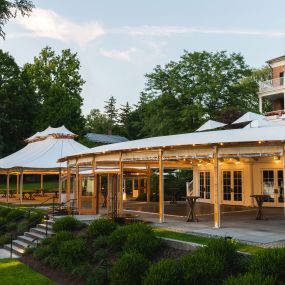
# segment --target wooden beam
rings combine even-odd
[[[218,148],[216,145],[214,148],[214,228],[220,228],[220,180],[220,174],[218,154]]]
[[[43,178],[43,174],[41,174],[40,177],[40,190],[42,194],[43,196],[44,194],[44,185]]]
[[[7,178],[6,183],[6,198],[7,204],[9,202],[10,188],[10,175],[8,172],[6,178]]]
[[[67,172],[66,185],[66,202],[69,201],[68,205],[70,208],[70,197],[71,183],[70,178],[71,180],[71,170],[68,164],[67,168]]]
[[[23,172],[21,172],[20,177],[20,204],[22,204],[22,200],[23,188],[23,174],[24,176]]]
[[[59,176],[58,180],[59,178],[59,194],[58,201],[60,205],[61,202],[62,188],[62,179],[61,175],[62,177],[61,170],[60,168]]]
[[[124,173],[123,168],[122,156],[120,153],[120,161],[119,170],[120,168],[119,177],[119,187],[118,192],[119,196],[118,201],[118,210],[119,216],[122,216],[123,214],[123,171]]]
[[[18,196],[19,192],[19,175],[17,172],[16,177],[16,193]]]
[[[76,205],[78,212],[79,210],[79,206],[81,203],[81,195],[79,193],[80,186],[79,188],[80,181],[79,170],[79,166],[76,162],[76,183],[75,196],[74,198],[76,199]]]
[[[164,168],[162,156],[163,156],[163,152],[160,148],[159,153],[159,222],[162,223],[164,222],[164,174]]]
[[[148,169],[147,180],[146,186],[147,188],[146,187],[147,196],[146,194],[147,198],[147,202],[150,202],[151,194],[151,171],[149,167]]]

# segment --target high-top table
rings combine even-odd
[[[201,196],[190,195],[192,196],[186,196],[186,201],[189,207],[189,210],[187,218],[187,222],[198,222],[198,218],[196,217],[195,210],[195,205],[197,201],[200,197]]]
[[[251,197],[255,199],[258,206],[258,212],[257,210],[256,220],[262,220],[264,219],[263,210],[263,204],[266,199],[270,198],[270,195],[264,194],[255,194],[250,196]]]

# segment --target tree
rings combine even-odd
[[[236,53],[229,54],[223,51],[214,53],[204,51],[190,53],[186,51],[176,63],[172,61],[164,66],[157,66],[152,73],[146,75],[147,80],[145,89],[142,93],[146,102],[142,105],[138,104],[138,112],[136,120],[133,124],[140,127],[138,134],[143,137],[157,135],[164,135],[194,131],[206,120],[210,119],[217,120],[220,116],[221,112],[225,114],[233,105],[236,109],[236,112],[258,111],[258,99],[256,95],[258,88],[256,81],[251,77],[253,73],[240,54]]]
[[[117,122],[118,116],[118,111],[116,107],[116,100],[112,95],[105,103],[104,110],[105,108],[105,113],[109,120],[109,125],[108,127],[111,131]]]
[[[13,57],[6,53],[0,50],[0,103],[0,157],[7,155],[19,149],[24,143],[24,139],[30,136],[34,131],[34,125],[33,123],[36,116],[39,103],[29,87],[29,81],[25,73],[21,71],[20,67],[16,63]]]
[[[34,7],[32,1],[26,0],[16,0],[12,1],[2,0],[0,2],[0,35],[4,40],[5,38],[5,33],[3,30],[4,25],[12,18],[15,18],[19,12],[22,16],[29,16],[31,12]]]
[[[69,49],[62,50],[61,55],[56,55],[54,51],[49,47],[45,47],[41,52],[39,56],[34,58],[34,62],[30,64],[25,64],[23,70],[29,76],[32,88],[38,99],[41,103],[35,124],[38,130],[44,129],[50,125],[54,127],[64,125],[72,131],[78,134],[81,134],[84,128],[84,118],[81,112],[81,108],[83,101],[81,94],[83,84],[85,83],[81,76],[79,70],[81,66],[76,53],[72,53]]]
[[[88,132],[92,132],[96,133],[103,134],[107,133],[109,125],[109,120],[106,116],[106,115],[101,113],[99,109],[92,109],[86,118],[86,129]]]

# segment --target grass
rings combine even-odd
[[[26,265],[15,259],[0,259],[0,276],[1,284],[10,285],[54,285],[56,284],[46,277],[34,271],[29,267]]]
[[[183,241],[196,243],[198,244],[205,245],[213,238],[209,237],[201,236],[190,234],[178,232],[173,231],[161,228],[154,228],[154,233],[155,231],[156,236],[161,237]],[[263,248],[257,246],[240,243],[238,241],[237,246],[237,250],[243,252],[252,254],[256,254],[258,252],[263,250]]]

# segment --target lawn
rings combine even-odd
[[[29,267],[19,261],[15,259],[0,259],[0,283],[4,285],[55,285],[55,283],[50,280],[46,277],[34,271]]]
[[[182,241],[191,242],[199,244],[205,245],[213,238],[201,236],[190,234],[172,231],[166,229],[160,228],[154,228],[154,231],[157,236],[166,238],[179,240]],[[241,243],[237,243],[237,250],[243,252],[253,254],[263,250],[263,248],[261,247],[245,244]]]

